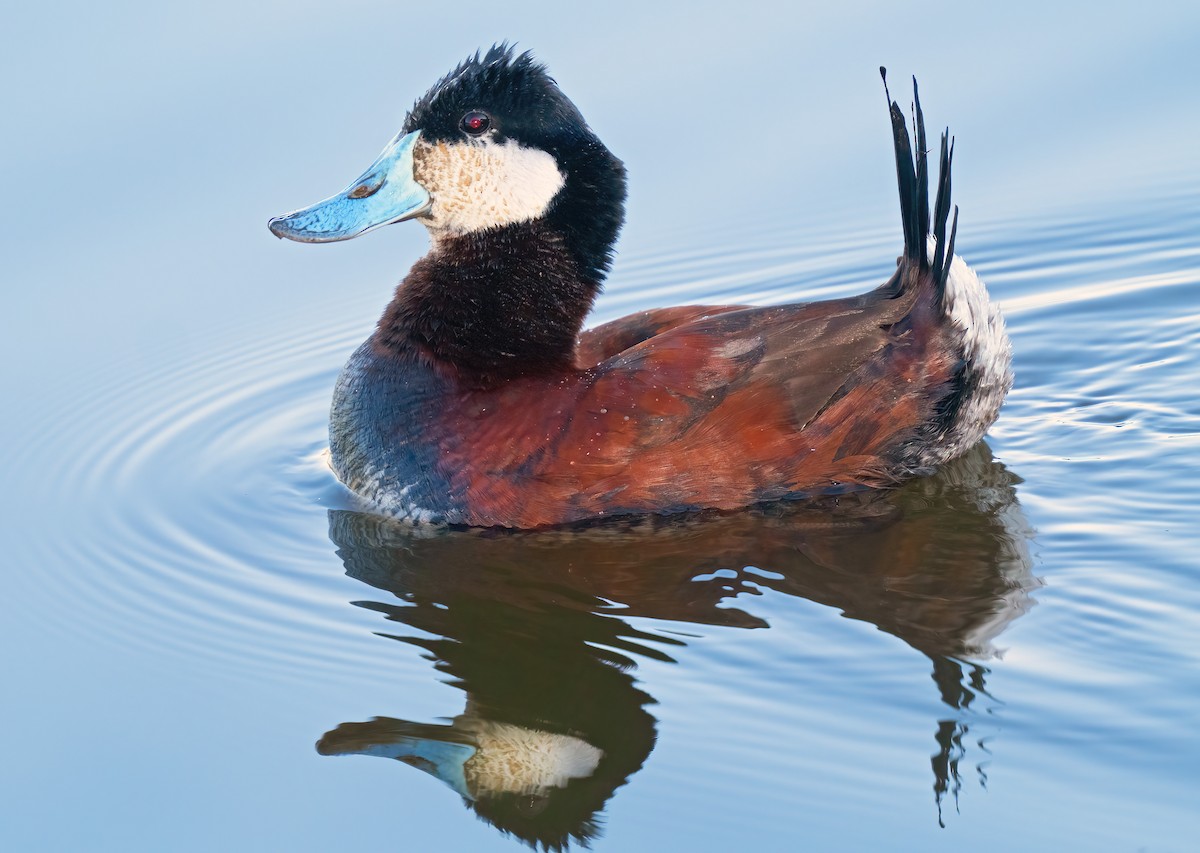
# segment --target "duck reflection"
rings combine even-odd
[[[959,712],[985,691],[986,667],[966,660],[988,658],[995,637],[1032,603],[1028,529],[1015,498],[1014,479],[984,445],[932,477],[891,493],[846,497],[820,506],[782,505],[707,517],[642,519],[583,529],[536,532],[416,531],[367,514],[331,511],[331,534],[349,575],[393,595],[399,603],[357,603],[422,634],[385,634],[422,648],[467,696],[466,709],[447,724],[425,724],[385,717],[341,724],[317,743],[322,754],[363,754],[394,758],[432,774],[457,791],[481,817],[532,845],[555,849],[595,836],[599,812],[613,792],[641,767],[655,744],[655,719],[645,708],[655,701],[636,685],[630,671],[639,656],[670,661],[672,648],[684,644],[678,635],[641,631],[628,620],[640,617],[715,626],[766,627],[767,622],[727,603],[741,594],[772,590],[838,608],[848,617],[872,623],[931,658],[935,682],[946,705]],[[943,797],[958,794],[966,724],[959,713],[938,722],[932,766],[939,821]]]

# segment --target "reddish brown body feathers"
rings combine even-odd
[[[441,437],[438,465],[470,511],[466,523],[530,527],[621,514],[708,508],[731,509],[767,500],[828,494],[852,487],[891,485],[917,465],[910,448],[922,438],[953,378],[957,360],[941,334],[934,309],[917,298],[921,287],[899,294],[887,287],[862,297],[803,305],[757,308],[689,306],[641,313],[584,332],[578,341],[575,370],[508,380],[493,388],[462,388],[446,399],[432,426]]]

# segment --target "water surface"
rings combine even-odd
[[[486,9],[466,36],[426,11],[429,38],[402,60],[361,52],[357,89],[313,73],[281,88],[276,70],[307,50],[360,42],[360,14],[399,15],[398,11],[297,9],[154,18],[133,7],[113,11],[111,40],[97,40],[83,11],[59,32],[38,88],[10,95],[41,141],[10,137],[6,181],[25,204],[12,226],[3,382],[17,404],[4,427],[6,761],[0,776],[0,837],[6,849],[316,849],[515,850],[522,841],[603,849],[1190,849],[1195,836],[1200,682],[1200,491],[1200,162],[1184,143],[1197,129],[1197,94],[1180,83],[1196,15],[1177,9],[1171,27],[1109,13],[1069,58],[1044,51],[998,82],[1020,20],[936,20],[921,27],[947,55],[892,45],[899,19],[754,9],[705,19],[624,9],[588,34],[564,34],[531,8],[500,26]],[[282,246],[265,232],[265,218],[342,186],[390,135],[404,106],[461,53],[517,21],[633,175],[629,232],[594,321],[661,304],[725,301],[771,303],[855,293],[886,278],[899,245],[886,118],[872,75],[880,61],[922,73],[927,116],[959,132],[960,247],[1006,310],[1018,382],[987,443],[944,471],[884,496],[548,533],[412,532],[355,511],[322,462],[330,390],[338,369],[381,311],[396,278],[424,247],[416,225],[335,247]],[[780,123],[748,157],[715,130],[663,151],[675,118],[717,102],[735,125],[743,109]],[[1116,122],[1081,94],[1077,74],[1125,101]],[[1065,44],[1074,24],[1045,11],[1037,40]],[[628,35],[627,65],[613,67],[595,34]],[[736,177],[737,192],[714,198],[713,164]],[[726,61],[696,56],[696,45],[724,45]]]

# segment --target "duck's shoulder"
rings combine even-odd
[[[583,366],[596,357],[585,399],[594,402],[613,400],[638,407],[642,412],[673,407],[669,401],[689,400],[702,409],[715,409],[740,391],[755,390],[781,401],[781,411],[793,425],[804,425],[883,348],[900,340],[894,326],[912,312],[912,297],[894,298],[882,290],[850,298],[777,306],[691,306],[639,313],[601,326],[581,338],[577,362]],[[762,413],[762,403],[745,409]]]
[[[580,335],[576,347],[576,365],[584,370],[598,366],[609,359],[644,342],[677,328],[715,315],[744,310],[748,306],[736,305],[690,305],[645,310],[616,319],[583,331]]]

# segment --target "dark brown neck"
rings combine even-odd
[[[473,234],[439,240],[434,249],[414,265],[385,312],[372,340],[377,348],[396,355],[422,354],[455,369],[464,380],[485,384],[518,376],[541,375],[573,369],[575,341],[599,288],[599,282],[585,280],[561,237],[544,223],[535,221]]]

